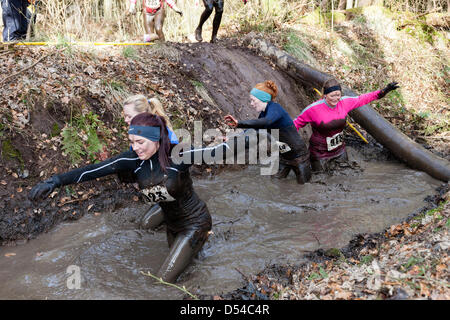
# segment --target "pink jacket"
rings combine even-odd
[[[332,158],[341,155],[345,149],[345,144],[342,131],[345,127],[347,114],[354,109],[369,103],[377,99],[380,90],[360,95],[355,97],[343,96],[335,107],[331,107],[326,104],[325,99],[320,100],[313,103],[306,107],[298,117],[293,121],[297,129],[301,128],[310,123],[313,131],[310,141],[310,151],[312,159]]]

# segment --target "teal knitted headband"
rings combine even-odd
[[[258,99],[263,102],[267,102],[271,101],[272,97],[270,94],[264,91],[260,90],[256,88],[253,88],[250,93],[252,95]]]

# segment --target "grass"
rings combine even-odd
[[[122,50],[122,55],[126,58],[132,59],[136,59],[138,55],[136,49],[130,46],[124,46]]]
[[[10,160],[17,161],[21,170],[23,170],[24,166],[24,161],[21,154],[19,150],[16,149],[11,141],[12,140],[4,140],[2,143],[1,152],[1,156],[6,160]]]
[[[61,131],[62,141],[62,148],[64,153],[68,155],[73,165],[78,164],[86,154],[91,162],[97,162],[97,154],[102,151],[106,144],[105,139],[110,137],[111,135],[108,128],[106,128],[105,124],[100,120],[98,115],[91,112],[84,114],[76,115],[73,120]],[[101,132],[102,137],[98,136]]]
[[[301,36],[300,36],[295,32],[289,32],[286,36],[286,42],[283,48],[284,50],[296,58],[302,61],[312,64],[316,63],[314,58],[311,52],[310,47],[307,43],[303,41]]]

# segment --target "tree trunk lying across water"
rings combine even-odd
[[[437,156],[412,140],[387,121],[376,111],[367,104],[354,110],[350,114],[353,119],[357,122],[380,143],[391,151],[396,157],[404,162],[410,167],[424,172],[437,179],[447,182],[450,180],[450,162]],[[299,61],[282,50],[279,49],[270,43],[264,40],[255,38],[253,34],[249,34],[246,39],[246,43],[256,48],[263,55],[270,58],[283,70],[306,87],[322,88],[323,83],[328,79],[333,77],[323,72],[317,70]],[[352,96],[358,96],[350,89],[343,86],[343,95]]]

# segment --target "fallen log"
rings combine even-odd
[[[352,111],[349,115],[380,143],[394,154],[397,158],[405,163],[410,167],[425,172],[435,178],[446,182],[450,181],[450,162],[437,156],[409,138],[381,116],[381,115],[367,104]],[[245,43],[256,49],[263,55],[271,59],[276,65],[303,85],[308,88],[316,87],[320,89],[325,81],[333,77],[325,73],[315,69],[299,61],[284,51],[279,49],[270,43],[264,40],[256,38],[254,34],[250,34],[245,38]],[[343,91],[343,95],[352,96],[358,96],[352,90],[342,85]]]

